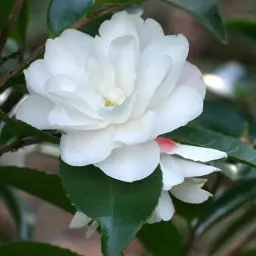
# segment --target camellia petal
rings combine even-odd
[[[51,76],[51,75],[45,64],[44,60],[40,59],[38,60],[37,60],[30,65],[29,68],[24,70],[24,73],[27,84],[27,87],[30,93],[36,93],[40,94],[45,95],[45,86],[48,80]]]
[[[72,228],[81,228],[89,224],[92,219],[88,217],[84,213],[80,212],[77,211],[73,217],[70,223],[69,227]]]
[[[161,168],[163,175],[163,190],[169,190],[174,186],[183,182],[184,181],[184,177],[180,168],[182,168],[176,161],[174,157],[169,156],[165,154],[161,154],[160,161]]]
[[[168,192],[166,191],[162,191],[159,199],[158,204],[155,210],[152,215],[148,220],[147,222],[150,224],[152,223],[162,221],[160,220],[166,221],[170,220],[172,218],[175,211],[172,201]]]
[[[203,107],[203,101],[201,97],[196,90],[186,86],[182,86],[174,90],[174,91],[171,95],[166,103],[162,107],[158,109],[157,114],[156,112],[157,117],[156,124],[157,122],[156,131],[156,136],[172,131],[180,127],[185,125],[189,122],[197,117],[202,113]]]
[[[204,179],[198,179],[192,178],[194,179],[186,179],[183,183],[173,187],[171,190],[171,194],[172,194],[177,198],[187,203],[191,203],[196,204],[202,203],[208,199],[208,198],[213,195],[207,191],[203,190],[202,187],[204,185],[205,181]]]
[[[83,166],[96,163],[101,161],[107,158],[110,154],[113,149],[116,145],[112,142],[113,131],[113,127],[110,127],[102,130],[92,131],[73,131],[63,135],[62,134],[60,146],[62,160],[70,165],[77,166]]]
[[[50,123],[48,119],[49,113],[53,110],[54,106],[50,101],[43,97],[37,94],[28,97],[23,101],[20,104],[17,109],[16,116],[16,118],[30,124],[31,125],[39,129],[50,129],[52,128]]]
[[[199,147],[187,145],[178,145],[178,146],[172,149],[168,152],[169,154],[174,155],[174,154],[179,155],[187,159],[193,160],[194,161],[207,162],[227,157],[227,155],[225,152],[213,149]]]
[[[177,165],[179,165],[179,167],[184,177],[197,177],[209,174],[216,171],[220,171],[219,169],[213,166],[203,164],[196,162],[191,161],[186,159],[183,159],[178,157],[174,157],[176,161]]]
[[[145,143],[128,146],[123,146],[113,151],[110,156],[103,161],[94,165],[101,169],[105,173],[112,178],[127,182],[132,182],[143,179],[153,173],[157,167],[159,163],[160,157],[160,150],[158,144],[153,140],[152,140]]]

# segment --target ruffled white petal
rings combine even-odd
[[[203,190],[202,188],[206,180],[202,179],[198,179],[194,178],[192,179],[186,179],[183,183],[173,187],[170,192],[173,195],[180,200],[189,203],[197,204],[202,203],[208,199],[208,198],[213,195],[207,191]]]
[[[198,68],[194,65],[188,62],[186,62],[183,69],[181,74],[177,83],[177,86],[189,86],[196,90],[202,98],[203,100],[205,97],[206,91],[206,87],[203,80],[202,74]]]
[[[34,92],[45,95],[45,86],[48,80],[51,76],[51,75],[45,64],[45,63],[43,59],[39,59],[39,60],[34,61],[28,68],[24,70],[25,79],[27,83],[27,87],[30,93],[34,93]]]
[[[175,154],[183,157],[184,158],[189,159],[195,161],[207,162],[223,158],[227,157],[227,154],[224,152],[218,150],[200,147],[179,144],[177,147],[171,149],[168,153],[168,154],[175,155]]]
[[[172,201],[168,192],[166,191],[162,191],[159,199],[158,204],[155,210],[152,215],[147,221],[150,224],[161,221],[162,220],[164,221],[168,221],[172,218],[175,211]]]
[[[173,156],[174,159],[175,157],[175,160],[181,171],[183,176],[186,177],[197,177],[207,175],[211,173],[216,171],[220,171],[219,169],[213,166],[207,165],[192,161]]]
[[[118,141],[128,145],[131,145],[139,143],[143,143],[149,140],[154,139],[155,119],[156,118],[154,112],[149,111],[139,118],[131,120],[121,125],[117,126],[114,139],[116,141]]]
[[[84,166],[97,163],[105,159],[109,156],[115,145],[113,144],[112,139],[113,133],[113,129],[114,128],[110,127],[102,130],[92,131],[73,131],[61,136],[61,141],[60,145],[61,155],[62,160],[68,164],[74,166]]]
[[[113,151],[110,156],[103,161],[94,165],[101,169],[104,173],[113,178],[119,180],[126,182],[132,182],[143,179],[147,177],[154,172],[157,167],[159,163],[160,157],[160,150],[158,144],[153,140],[142,144],[138,144],[129,146],[123,146]]]
[[[197,117],[202,113],[203,107],[203,100],[196,90],[190,87],[182,86],[175,89],[169,98],[167,102],[160,107],[156,112],[157,119],[156,122],[156,136],[172,131],[180,127],[185,125],[189,122]]]
[[[69,227],[72,228],[80,228],[84,227],[89,224],[89,223],[92,219],[90,218],[85,214],[81,212],[79,212],[77,211],[71,221]]]
[[[169,156],[165,154],[161,154],[160,161],[161,168],[163,175],[163,190],[164,190],[168,191],[169,190],[174,186],[183,182],[184,181],[184,177],[181,170],[181,166],[177,163],[174,157]]]
[[[39,129],[51,129],[52,127],[48,119],[49,116],[54,106],[50,101],[43,97],[37,94],[32,94],[34,95],[29,96],[18,106],[16,114],[16,118],[25,122]]]

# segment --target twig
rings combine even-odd
[[[19,53],[21,52],[18,51],[14,52],[8,55],[1,58],[0,61],[0,67],[2,65],[9,60],[17,57],[21,54]]]
[[[23,140],[16,140],[12,143],[4,147],[0,148],[0,157],[5,153],[12,151],[12,152],[17,151],[17,150],[26,146],[35,144],[41,142],[41,140],[37,138],[33,137],[32,138],[28,138]]]
[[[12,28],[18,17],[23,4],[23,0],[15,0],[15,1],[13,5],[12,9],[10,13],[7,21],[2,31],[0,38],[0,56],[2,56],[2,53],[4,48],[9,34]]]
[[[10,79],[18,74],[29,65],[43,54],[45,46],[45,44],[43,44],[37,48],[31,55],[30,57],[29,57],[17,67],[9,71],[5,76],[0,79],[0,94],[6,90],[9,86],[8,83],[9,79]],[[94,17],[91,18],[85,17],[79,20],[72,25],[72,28],[79,29],[85,26],[89,22],[94,20],[107,14],[115,11],[121,8],[121,5],[114,5],[96,13]]]

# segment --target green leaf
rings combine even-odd
[[[173,132],[163,135],[163,136],[182,143],[187,144],[209,148],[211,148],[226,152],[228,154],[229,158],[238,162],[244,163],[253,167],[256,167],[256,151],[251,145],[245,144],[234,138],[200,127],[185,126],[178,129]]]
[[[17,230],[20,230],[21,226],[22,218],[22,211],[21,206],[16,196],[13,192],[8,186],[1,184],[0,185],[0,195],[3,199],[6,205],[16,224],[17,228]]]
[[[244,37],[250,40],[255,43],[256,43],[256,20],[254,19],[245,18],[243,19],[239,19],[229,20],[225,22],[225,25],[228,30],[229,31],[235,33]]]
[[[247,226],[247,227],[251,224],[255,223],[256,219],[256,208],[253,202],[251,202],[252,206],[240,216],[238,218],[234,218],[234,222],[232,222],[230,226],[226,227],[223,231],[218,237],[217,239],[212,246],[210,253],[212,255],[216,252],[225,244],[229,243],[233,236],[237,234],[239,231],[243,232],[244,230],[243,228]]]
[[[51,135],[50,134],[37,129],[34,127],[26,123],[19,120],[15,120],[11,118],[1,110],[0,111],[0,120],[4,121],[7,124],[18,132],[24,136],[34,136],[39,138],[44,141],[51,142],[57,144],[59,143],[59,138],[56,137]]]
[[[75,22],[85,16],[93,5],[94,0],[52,0],[48,13],[48,23],[49,31],[51,36],[56,36],[60,34],[63,30],[69,27]]]
[[[170,222],[159,222],[161,223],[149,224],[144,225],[138,233],[136,237],[140,240],[147,250],[155,256],[164,256],[169,255],[176,256],[180,256],[182,252],[183,244],[181,237],[175,226]]]
[[[0,246],[0,255],[3,256],[36,256],[34,255],[41,256],[79,256],[79,255],[69,250],[48,244],[41,243],[37,242],[16,242],[12,243],[8,243]]]
[[[70,202],[66,196],[61,184],[60,179],[57,175],[52,174],[27,168],[23,168],[7,166],[0,166],[0,182],[14,187],[24,191],[40,198],[48,202],[69,212],[74,213],[75,209],[70,203]]]
[[[252,200],[255,200],[256,196],[256,179],[252,179],[250,180],[246,180],[242,182],[235,185],[221,196],[211,205],[209,207],[201,219],[200,224],[197,229],[196,232],[197,235],[201,235],[215,224],[221,220],[228,216],[240,207],[242,207]]]
[[[211,32],[214,37],[220,41],[225,44],[227,43],[226,33],[219,13],[218,6],[218,0],[181,0],[162,0],[174,6],[183,10],[188,13],[192,16],[206,28]]]
[[[102,234],[102,251],[104,256],[117,256],[136,234],[142,225],[152,213],[156,206],[159,198],[162,187],[162,178],[161,171],[158,167],[153,174],[143,180],[131,183],[123,182],[111,178],[105,174],[99,169],[93,166],[81,167],[76,167],[70,166],[60,160],[60,166],[62,182],[68,196],[77,209],[91,217],[98,220],[101,226]]]

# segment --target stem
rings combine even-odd
[[[8,38],[8,36],[12,28],[18,17],[23,4],[23,0],[15,0],[12,8],[7,21],[2,31],[0,38],[0,56],[2,56],[2,53],[5,46],[6,42]]]
[[[14,52],[8,55],[1,58],[0,61],[0,67],[2,65],[6,62],[11,59],[13,59],[19,56],[20,54],[20,52],[18,51],[16,52]]]
[[[17,140],[10,144],[4,147],[0,148],[0,157],[5,153],[9,152],[10,151],[17,151],[17,150],[26,146],[36,144],[40,142],[41,142],[41,140],[37,138],[33,137],[32,138],[28,138],[23,140]]]
[[[32,54],[17,67],[9,71],[5,76],[0,79],[0,94],[6,90],[9,87],[8,80],[17,75],[24,69],[43,54],[45,48],[45,44],[43,44],[37,48]],[[77,29],[79,29],[85,26],[89,22],[94,20],[107,14],[115,11],[121,8],[121,5],[114,5],[96,13],[94,17],[91,18],[85,17],[79,20],[72,25],[72,28]]]

